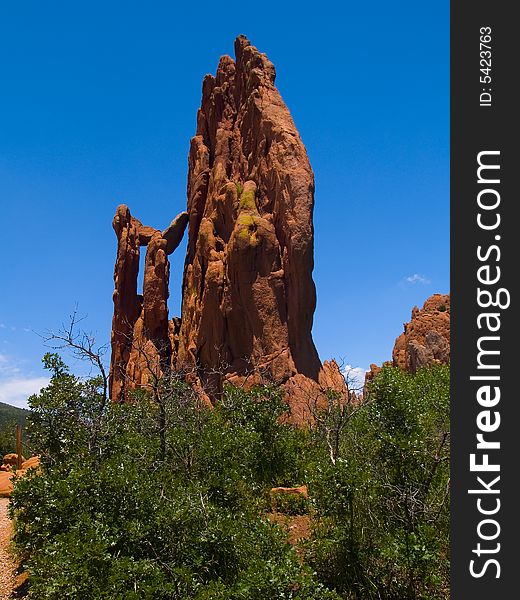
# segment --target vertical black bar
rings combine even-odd
[[[451,193],[452,401],[452,599],[457,600],[502,600],[520,596],[517,580],[520,576],[519,551],[519,500],[520,472],[518,465],[520,442],[520,371],[518,297],[520,231],[515,217],[520,201],[518,186],[520,171],[520,154],[516,146],[519,140],[519,100],[515,92],[519,72],[518,23],[512,14],[516,3],[503,1],[453,0],[451,6]],[[475,453],[475,463],[482,464],[487,453],[489,464],[500,466],[500,471],[470,471],[470,455]],[[486,441],[500,442],[500,449],[477,449],[477,436],[480,432]],[[488,291],[499,306],[484,307],[489,297],[485,293],[478,297],[478,288]],[[501,352],[481,354],[481,369],[478,362],[479,340],[481,349]],[[481,162],[500,169],[483,168],[478,177],[479,153]],[[497,425],[498,411],[501,423],[494,431],[482,432],[478,425],[493,430]],[[500,401],[491,408],[496,396],[495,386],[500,388]],[[501,278],[495,283],[483,283],[478,280],[495,281],[498,266]],[[500,378],[475,380],[472,376]],[[488,494],[479,478],[491,488]],[[496,514],[482,514],[496,509],[501,504]],[[483,404],[476,397],[481,389]],[[492,395],[485,396],[487,384]],[[481,315],[492,313],[496,316],[486,318]],[[511,306],[505,307],[509,293]],[[490,485],[499,475],[500,481]]]

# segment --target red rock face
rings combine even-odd
[[[119,207],[114,224],[118,239],[118,258],[116,262],[111,382],[112,398],[119,398],[127,385],[143,385],[146,378],[143,357],[135,350],[136,342],[148,349],[145,354],[159,370],[161,361],[169,362],[174,368],[194,373],[193,384],[215,399],[225,379],[236,383],[269,381],[286,387],[290,403],[304,420],[308,398],[319,399],[327,386],[345,392],[345,384],[335,361],[321,365],[311,334],[316,295],[313,280],[313,227],[314,179],[306,151],[291,116],[275,86],[275,71],[271,62],[241,35],[235,42],[236,61],[227,56],[221,58],[215,77],[208,74],[204,80],[196,133],[191,142],[188,163],[188,242],[183,281],[181,319],[168,320],[168,254],[179,242],[184,229],[172,227],[162,233],[143,226],[131,217],[127,207]],[[140,245],[148,245],[143,298],[136,296],[136,283]]]
[[[118,239],[118,250],[114,274],[115,287],[111,345],[112,351],[109,388],[111,398],[115,401],[123,401],[127,390],[148,384],[151,376],[158,377],[166,366],[171,364],[175,348],[175,335],[171,335],[171,327],[168,318],[169,255],[178,246],[187,223],[187,214],[183,213],[163,232],[142,225],[139,220],[131,216],[130,210],[124,205],[119,205],[112,224]],[[137,280],[139,272],[140,246],[147,246],[142,296],[137,294]]]
[[[322,368],[311,335],[316,296],[313,280],[313,226],[314,178],[305,149],[291,116],[274,84],[275,70],[268,58],[241,36],[235,42],[236,62],[226,56],[221,59],[215,77],[209,75],[204,79],[201,107],[198,114],[196,135],[191,142],[188,179],[188,246],[183,285],[183,305],[178,357],[178,365],[196,365],[202,380],[218,387],[219,381],[210,381],[213,369],[224,368],[230,380],[245,376],[252,368],[277,384],[285,384],[296,376],[306,379],[305,387],[319,382]],[[339,381],[339,369],[332,379]]]
[[[413,373],[422,367],[437,363],[448,364],[450,360],[450,295],[435,294],[427,299],[420,311],[416,306],[412,311],[412,317],[410,322],[404,325],[404,331],[396,340],[392,355],[394,365]]]
[[[122,205],[117,208],[113,223],[113,227],[118,240],[118,248],[114,274],[115,290],[113,295],[114,311],[111,341],[112,351],[109,382],[110,396],[114,401],[122,398],[124,392],[125,372],[132,346],[133,330],[137,319],[141,311],[141,300],[137,293],[137,279],[139,268],[140,242],[140,233],[141,223],[132,217],[128,207]]]

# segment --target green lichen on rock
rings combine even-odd
[[[256,234],[257,228],[257,223],[255,215],[243,212],[238,216],[236,224],[237,236],[240,240],[252,245],[255,245],[259,242]]]
[[[237,191],[239,198],[243,191],[243,185],[239,182],[235,182],[235,186]]]
[[[254,216],[248,213],[242,213],[238,216],[237,221],[237,225],[241,227],[247,228],[251,228],[256,227],[256,220]]]
[[[241,210],[257,211],[257,206],[255,200],[255,191],[251,189],[242,191],[240,198],[239,205]]]
[[[248,242],[251,238],[249,230],[244,228],[245,229],[241,229],[238,233],[238,237],[243,241],[244,241]]]

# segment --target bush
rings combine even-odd
[[[293,516],[307,514],[309,511],[309,502],[302,494],[276,494],[272,500],[273,507],[276,511],[284,514]]]
[[[449,366],[435,366],[420,371],[414,376],[392,367],[385,367],[372,384],[367,406],[353,415],[341,444],[341,457],[334,464],[318,461],[311,473],[313,477],[311,491],[318,512],[323,518],[317,522],[314,539],[307,549],[307,559],[322,581],[348,598],[371,599],[428,599],[448,597],[449,563]]]
[[[331,600],[401,600],[446,598],[448,575],[448,474],[449,370],[443,366],[427,369],[414,376],[386,367],[375,380],[365,404],[354,406],[331,401],[328,414],[309,429],[295,429],[283,420],[286,408],[281,391],[264,385],[247,391],[229,386],[213,409],[201,404],[195,392],[173,373],[162,381],[154,403],[143,391],[135,392],[132,404],[106,404],[101,380],[82,381],[71,374],[57,355],[47,355],[44,362],[53,374],[49,386],[29,400],[33,410],[29,419],[32,446],[42,457],[42,474],[32,473],[17,482],[10,509],[15,518],[15,545],[30,575],[32,597],[50,599],[97,599],[261,600],[268,599]],[[288,495],[277,508],[290,515],[307,513],[313,525],[313,537],[293,549],[287,542],[287,531],[269,521],[271,487],[305,484],[309,485],[310,501]],[[331,454],[330,426],[338,436]]]
[[[15,544],[31,576],[31,592],[35,598],[127,598],[232,599],[297,598],[302,600],[338,598],[336,594],[326,590],[300,561],[281,528],[269,522],[263,508],[268,506],[269,490],[274,484],[285,483],[293,470],[299,470],[302,433],[279,421],[286,407],[278,390],[263,386],[248,392],[230,387],[214,410],[201,406],[190,388],[175,379],[164,383],[160,407],[142,393],[136,393],[133,405],[105,404],[97,380],[83,382],[73,376],[56,356],[46,356],[46,364],[54,374],[48,387],[29,400],[33,411],[29,421],[33,443],[42,457],[42,474],[28,476],[17,484],[10,509],[16,518]]]
[[[9,422],[8,420],[4,425],[0,427],[0,463],[3,456],[7,454],[15,452],[15,431],[16,423],[13,421]]]

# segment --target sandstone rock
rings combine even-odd
[[[114,273],[115,290],[113,295],[114,311],[111,340],[112,352],[110,370],[110,397],[117,402],[123,398],[124,392],[126,368],[132,346],[133,330],[142,307],[142,299],[137,293],[137,282],[141,241],[140,236],[141,223],[131,216],[130,210],[124,205],[119,205],[113,221],[113,227],[118,240],[117,256]]]
[[[242,36],[235,41],[236,62],[227,56],[221,58],[215,77],[208,75],[204,80],[196,134],[191,142],[188,179],[188,244],[183,284],[182,318],[179,336],[178,365],[190,365],[198,370],[201,381],[211,394],[219,392],[221,381],[215,371],[224,370],[229,381],[239,381],[254,371],[264,380],[287,385],[288,394],[296,403],[300,388],[307,393],[320,393],[321,380],[344,389],[344,380],[331,368],[323,371],[310,333],[316,298],[313,280],[313,227],[314,179],[305,149],[291,116],[274,84],[275,72],[272,63]]]
[[[0,498],[10,497],[13,490],[12,478],[14,477],[14,474],[10,472],[6,472],[0,471]]]
[[[114,226],[118,239],[118,252],[114,277],[115,281],[110,390],[111,399],[121,401],[130,387],[146,386],[151,374],[160,375],[166,364],[184,372],[205,403],[216,400],[225,381],[245,385],[266,382],[284,386],[297,423],[309,417],[308,402],[325,402],[324,390],[330,387],[346,394],[345,382],[335,362],[321,364],[311,334],[316,295],[313,280],[313,229],[314,179],[305,148],[290,114],[274,84],[275,70],[271,62],[241,35],[235,42],[236,60],[222,56],[216,74],[204,78],[196,134],[191,142],[188,160],[188,208],[162,232],[141,225],[124,205],[117,208]],[[168,256],[178,245],[187,226],[188,240],[182,291],[182,318],[168,320]],[[139,249],[147,245],[143,297],[137,295]]]
[[[284,512],[282,503],[281,507],[280,504],[283,500],[284,497],[291,496],[306,500],[309,498],[307,485],[303,485],[298,487],[275,487],[270,490],[271,504],[271,510],[275,513],[279,511]]]
[[[18,455],[15,453],[8,453],[10,454],[6,454],[3,458],[3,464],[7,465],[16,466],[18,461]],[[26,460],[22,455],[22,463]]]
[[[307,499],[309,498],[307,485],[296,487],[277,487],[271,488],[270,493],[273,496],[278,494],[285,495],[300,495]]]
[[[27,460],[23,459],[22,468],[15,471],[13,469],[17,462],[12,463],[13,457],[17,457],[15,453],[4,456],[4,463],[0,469],[0,498],[10,497],[13,490],[13,481],[15,477],[17,478],[25,476],[29,469],[34,469],[39,467],[39,458],[37,455],[32,457]]]
[[[169,255],[177,248],[182,240],[183,235],[188,222],[188,212],[183,212],[176,217],[171,223],[167,229],[162,232],[162,236],[166,241],[166,254]]]
[[[118,241],[118,249],[114,275],[115,286],[111,344],[112,348],[109,389],[111,400],[123,401],[127,390],[148,384],[151,378],[160,376],[163,368],[171,363],[173,350],[170,335],[167,301],[169,293],[169,263],[168,256],[180,243],[187,221],[187,214],[181,213],[164,232],[143,225],[132,216],[127,206],[121,205],[117,208],[113,223]],[[145,261],[142,296],[137,293],[137,280],[139,273],[140,246],[147,246]]]
[[[365,388],[370,382],[374,380],[381,371],[382,369],[383,368],[375,364],[370,364],[370,370],[365,373]]]
[[[413,373],[418,369],[436,363],[448,364],[450,360],[450,295],[435,294],[426,300],[421,311],[416,306],[412,311],[412,317],[410,322],[404,325],[404,331],[396,340],[392,355],[394,365]]]
[[[22,462],[22,468],[25,472],[26,471],[31,468],[35,468],[39,467],[40,461],[39,457],[38,456],[34,456]]]

